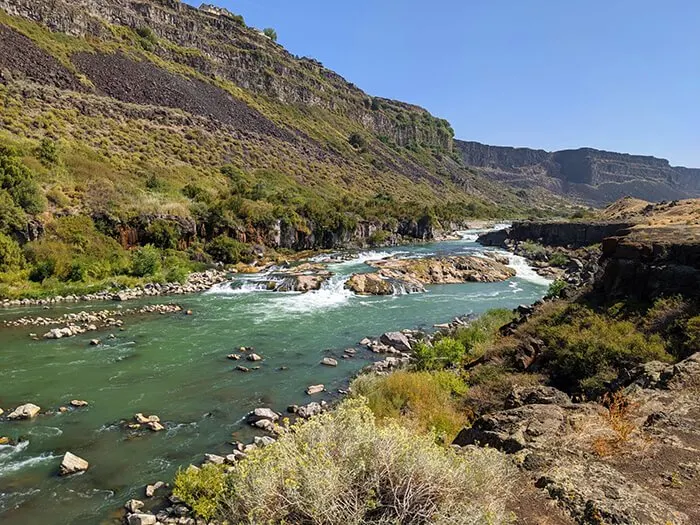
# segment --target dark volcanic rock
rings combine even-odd
[[[197,79],[189,79],[162,69],[147,61],[137,62],[120,53],[110,55],[104,54],[78,53],[72,57],[73,62],[94,83],[98,90],[112,97],[124,102],[177,108],[192,114],[211,118],[234,128],[271,136],[288,141],[293,140],[293,135],[287,131],[279,128],[264,116],[241,101],[234,98],[222,89]]]
[[[30,39],[10,28],[0,25],[0,83],[2,83],[6,70],[12,77],[21,78],[27,78],[33,81],[51,85],[59,88],[80,91],[86,90],[73,74],[68,71],[60,62],[35,45]]]

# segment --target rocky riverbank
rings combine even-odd
[[[131,315],[148,314],[170,314],[183,311],[181,306],[174,304],[158,304],[156,305],[149,305],[139,308],[95,311],[96,312],[83,311],[76,313],[69,313],[56,317],[39,316],[35,317],[24,317],[17,319],[4,321],[2,326],[11,327],[44,327],[56,325],[64,325],[59,328],[54,328],[42,335],[46,339],[58,339],[66,337],[71,337],[88,332],[110,327],[121,328],[124,323],[123,318]],[[32,337],[38,337],[34,333]]]
[[[208,290],[213,286],[229,279],[230,272],[219,270],[208,270],[190,274],[185,283],[151,283],[136,287],[119,290],[107,290],[90,294],[58,296],[40,299],[6,299],[0,300],[0,306],[5,308],[23,306],[48,306],[65,303],[100,301],[125,301],[147,297],[192,294]]]

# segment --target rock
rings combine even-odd
[[[237,354],[229,354],[227,357],[227,359],[231,360],[235,360],[237,361],[241,359],[241,356]]]
[[[1,407],[0,409],[0,416],[2,416],[4,412],[4,411]]]
[[[147,417],[145,416],[141,413],[137,413],[136,415],[135,413],[134,419],[137,423],[142,424],[146,424],[150,422],[160,422],[160,418],[159,417],[155,415],[151,415]]]
[[[280,416],[275,412],[269,408],[257,408],[249,414],[247,418],[249,422],[253,423],[262,420],[268,420],[274,422],[279,420]]]
[[[368,346],[370,345],[372,341],[368,338],[364,338],[359,342],[359,344],[364,346]]]
[[[134,513],[129,515],[127,519],[128,525],[157,525],[157,520],[156,516],[152,514],[142,513]]]
[[[515,276],[515,270],[491,258],[475,256],[450,256],[446,257],[429,257],[421,259],[387,259],[369,262],[372,266],[378,268],[378,274],[385,278],[422,288],[424,284],[444,284],[468,282],[500,282]]]
[[[143,501],[138,500],[134,499],[130,499],[132,500],[127,501],[123,508],[127,509],[130,513],[138,513],[144,506],[145,505]]]
[[[146,497],[151,498],[154,496],[156,491],[165,486],[165,483],[161,481],[146,486],[145,491],[145,493]]]
[[[237,365],[239,366],[236,366],[236,370],[243,372],[250,372],[250,370],[246,367],[241,365]]]
[[[394,293],[394,289],[391,283],[376,273],[363,273],[361,274],[354,274],[345,282],[345,287],[355,293],[361,295],[391,295]]]
[[[231,465],[232,465],[241,460],[246,458],[248,456],[243,452],[238,450],[234,450],[233,453],[226,456],[225,459],[226,464]]]
[[[385,344],[401,352],[410,352],[412,349],[411,345],[407,337],[403,333],[399,332],[388,332],[381,335],[380,341]]]
[[[255,353],[252,353],[247,356],[247,360],[253,362],[257,362],[262,360],[262,357]]]
[[[321,384],[317,385],[312,385],[307,388],[306,392],[308,395],[312,395],[323,392],[325,390],[325,386]]]
[[[30,419],[36,417],[39,413],[41,409],[40,407],[31,403],[27,403],[18,407],[12,412],[8,415],[8,419],[13,420]]]
[[[68,412],[68,408],[64,406],[62,406],[57,410],[61,413],[66,413]]]
[[[10,439],[8,438],[9,437],[4,436],[0,437],[0,446],[9,445],[10,443]]]
[[[71,400],[70,403],[71,406],[78,408],[88,406],[88,402],[83,400]]]
[[[60,475],[65,476],[77,473],[86,471],[89,467],[89,463],[85,460],[69,452],[66,452],[60,466]]]
[[[321,362],[322,365],[333,367],[337,367],[338,366],[338,362],[337,360],[332,358],[326,357]]]
[[[322,406],[318,402],[314,402],[298,407],[297,407],[295,412],[298,416],[302,418],[307,419],[316,415],[320,414],[323,410]]]
[[[96,346],[100,345],[101,341],[98,339],[93,339],[90,341],[90,345],[92,346]]]
[[[515,388],[507,398],[505,404],[506,409],[521,407],[525,405],[544,404],[567,405],[571,403],[570,397],[565,393],[552,387],[539,385],[532,387],[525,387]]]
[[[205,454],[205,463],[208,463],[218,465],[223,465],[225,461],[225,458],[219,455],[211,454]]]
[[[150,430],[154,432],[158,432],[164,430],[165,428],[160,422],[156,421],[149,421],[145,424]]]
[[[263,448],[272,444],[275,443],[275,439],[271,437],[267,436],[255,436],[254,441],[255,445],[260,448]]]

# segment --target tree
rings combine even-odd
[[[12,271],[22,267],[24,263],[24,258],[21,250],[18,244],[11,238],[1,233],[0,234],[0,272]]]
[[[278,36],[276,30],[272,28],[266,28],[263,30],[263,34],[272,40],[276,42],[278,38]]]

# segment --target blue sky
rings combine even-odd
[[[458,138],[500,145],[527,146],[551,150],[584,146],[670,158],[672,164],[700,167],[700,3],[696,0],[435,0],[431,2],[412,0],[220,0],[214,2],[244,16],[249,26],[276,28],[280,43],[294,54],[314,57],[370,94],[416,103],[451,122]]]

